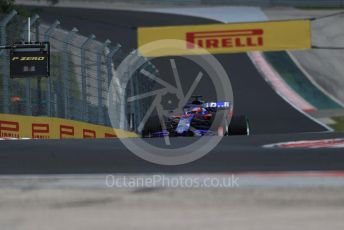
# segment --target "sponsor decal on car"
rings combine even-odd
[[[205,102],[203,106],[206,108],[223,108],[227,109],[230,108],[230,102],[207,102],[206,104]]]

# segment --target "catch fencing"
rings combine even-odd
[[[108,94],[112,78],[120,84],[114,84],[116,95],[109,95],[118,98],[114,101],[118,104],[110,108],[118,108],[112,121],[117,119],[116,126],[130,130],[135,130],[140,119],[149,103],[142,103],[138,106],[126,103],[127,96],[138,94],[152,88],[152,84],[149,80],[138,77],[142,68],[156,76],[158,70],[148,61],[134,52],[127,54],[122,51],[120,44],[113,43],[109,40],[102,42],[96,40],[93,34],[88,37],[81,35],[76,27],[69,32],[61,28],[60,22],[56,21],[52,24],[42,24],[38,15],[34,15],[31,19],[31,41],[49,41],[51,46],[51,74],[49,78],[36,78],[14,79],[10,77],[9,64],[9,50],[1,50],[0,57],[0,80],[1,88],[0,113],[36,116],[49,116],[81,121],[107,126],[111,125],[108,108]],[[1,45],[6,45],[28,40],[28,20],[17,15],[17,11],[13,11],[9,14],[1,17],[0,22],[0,37]],[[119,73],[116,69],[126,56],[139,61],[140,65],[133,73],[129,62]],[[129,74],[131,81],[127,80]],[[120,117],[126,118],[120,121]],[[124,75],[125,80],[121,79]]]

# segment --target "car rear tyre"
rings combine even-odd
[[[233,116],[231,120],[231,122],[228,128],[228,135],[244,135],[249,136],[250,134],[250,129],[249,122],[246,116],[242,115],[238,116]]]

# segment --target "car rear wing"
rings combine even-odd
[[[230,102],[206,102],[208,103],[203,103],[202,107],[205,108],[213,108],[227,110],[227,109],[231,109],[232,106]]]

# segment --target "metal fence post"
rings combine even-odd
[[[2,55],[2,59],[3,63],[2,67],[2,71],[3,91],[3,113],[9,113],[9,65],[6,63],[4,63],[8,60],[7,56],[7,52],[3,52]],[[13,18],[17,13],[14,9],[11,13],[6,16],[5,17],[0,23],[0,25],[1,45],[6,45],[7,41],[7,36],[6,29],[7,25]]]
[[[135,115],[134,113],[135,124],[134,129],[137,130],[138,126],[138,125],[143,117],[142,114],[143,113],[141,104],[137,99],[135,102]],[[139,95],[140,94],[140,90],[139,86],[140,82],[139,73],[137,72],[135,76],[135,80],[136,80],[134,83],[134,89],[135,95]]]
[[[87,100],[87,96],[86,77],[87,79],[86,65],[85,56],[86,48],[90,43],[92,41],[97,37],[93,34],[91,34],[80,47],[81,51],[81,72],[82,90],[81,88],[82,94],[81,92],[82,100],[82,120],[84,121],[88,121],[88,115]]]
[[[140,63],[143,63],[140,70],[145,69],[151,73],[155,76],[157,76],[159,72],[153,64],[153,63],[146,58],[144,57],[141,61],[140,59]],[[136,117],[137,121],[141,121],[143,118],[145,114],[145,107],[144,103],[140,103],[137,101],[135,101],[136,103],[135,107],[136,111]],[[141,83],[140,82],[140,78],[138,78],[136,83],[134,84],[135,86],[135,90],[136,90],[138,94],[142,89],[145,93],[147,90],[147,88],[144,88],[144,87],[148,86]],[[140,71],[138,71],[137,74],[140,74]],[[138,127],[139,126],[135,127],[137,129]],[[136,123],[139,124],[139,123],[140,122]],[[141,90],[140,88],[141,86]]]
[[[78,29],[74,27],[65,37],[63,40],[63,87],[64,113],[64,117],[68,119],[70,117],[69,114],[69,67],[69,63],[68,44],[69,44],[73,41],[74,37],[79,30]]]
[[[110,88],[111,82],[113,75],[112,69],[113,61],[112,63],[113,59],[113,56],[120,50],[121,46],[122,45],[117,44],[117,46],[112,49],[109,53],[106,58],[107,60],[106,59],[107,64],[108,84],[108,88]]]
[[[28,29],[27,25],[28,21],[27,19],[23,26],[22,33],[22,37],[23,39],[28,41],[29,40],[28,35]],[[36,14],[31,18],[30,23],[30,27],[34,25],[37,21],[39,19],[39,15]]]
[[[119,44],[117,44],[116,47],[110,49],[108,55],[107,53],[106,58],[107,76],[107,82],[108,92],[110,91],[111,83],[113,76],[113,71],[115,67],[114,66],[113,61],[113,57],[114,57],[116,53],[120,51],[121,45]],[[107,124],[110,124],[110,122],[108,119],[106,120]],[[109,101],[105,102],[108,104],[109,104]],[[109,115],[109,111],[107,110],[107,111]],[[107,109],[108,109],[109,108],[107,105]],[[108,118],[107,116],[106,118]]]
[[[140,70],[144,69],[148,66],[152,67],[153,68],[155,67],[148,59],[144,58],[143,57],[144,63],[136,73],[135,76],[137,78],[133,78],[137,81],[134,82],[134,89],[136,94],[140,94],[140,86],[143,91],[146,92],[146,89],[143,89],[144,88],[144,84],[140,84],[140,80],[139,76],[140,74]],[[143,104],[142,102],[140,103],[137,99],[135,102],[135,118],[137,122],[136,123],[135,129],[137,129],[140,122],[142,120],[145,113]],[[156,75],[156,72],[155,73]]]
[[[136,53],[135,56],[128,65],[127,68],[126,76],[128,83],[130,82],[129,88],[130,87],[131,96],[134,96],[140,94],[139,91],[138,84],[139,86],[139,73],[140,69],[141,68],[137,69],[134,68],[135,72],[132,71],[132,66],[137,66],[137,65],[141,67],[141,60],[147,61],[146,59],[142,58],[140,58]],[[130,115],[129,116],[129,127],[131,131],[136,130],[137,126],[136,124],[139,124],[140,118],[139,114],[142,112],[140,104],[141,104],[139,100],[135,100],[135,101],[130,103],[129,106]]]
[[[119,118],[119,128],[127,130],[129,126],[128,127],[127,112],[127,102],[126,104],[127,91],[126,87],[130,77],[132,73],[132,69],[130,68],[137,60],[138,55],[134,52],[136,51],[132,51],[125,60],[126,60],[126,63],[125,63],[128,68],[119,71],[124,71],[120,73],[119,73],[118,77],[120,77],[119,82],[120,80],[120,86],[122,89],[119,94],[120,99],[119,97],[120,104],[119,109],[120,107],[119,113],[120,111]]]
[[[137,112],[136,109],[139,109],[136,106],[138,104],[138,100],[135,101],[135,102],[131,102],[129,108],[130,108],[129,111],[131,113],[127,114],[129,115],[128,119],[128,127],[131,132],[134,128],[134,124],[137,120],[136,121],[136,116]],[[127,78],[129,78],[130,86],[130,96],[134,96],[136,95],[135,91],[134,86],[136,82],[134,84],[135,79],[133,74],[130,73],[130,65],[128,65],[128,68],[126,72],[125,73]],[[133,104],[135,103],[135,105]],[[127,96],[128,98],[128,95]]]
[[[42,77],[37,77],[37,111],[37,115],[46,115],[46,111],[45,113],[43,113],[44,109],[42,99],[42,90],[41,83]],[[38,19],[37,22],[35,24],[35,42],[39,42],[40,40],[40,22]]]
[[[103,82],[102,78],[101,67],[102,67],[101,58],[104,53],[105,49],[110,45],[111,42],[108,38],[103,44],[101,47],[101,50],[97,52],[97,78],[98,104],[98,113],[97,120],[98,124],[104,124],[104,115],[103,104],[103,100],[102,85],[103,87],[102,80]]]
[[[32,115],[32,111],[31,96],[31,80],[30,78],[26,78],[25,83],[25,90],[26,104],[25,108],[26,112],[26,115]],[[29,41],[29,37],[31,34],[29,35],[28,32],[27,23],[25,23],[23,28],[22,37],[25,40]],[[31,20],[30,23],[30,27],[36,23],[39,18],[40,17],[36,14]]]
[[[51,110],[51,95],[52,83],[51,78],[53,76],[50,76],[49,78],[48,76],[47,87],[47,115],[50,116],[52,115]],[[45,31],[44,36],[44,41],[49,41],[51,36],[54,31],[60,24],[61,23],[57,20]]]

